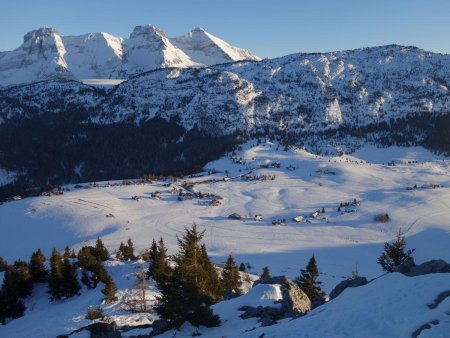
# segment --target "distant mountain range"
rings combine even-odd
[[[66,77],[74,79],[88,79],[97,78],[108,79],[125,78],[143,72],[166,67],[200,67],[243,60],[260,60],[257,56],[244,49],[235,47],[199,28],[195,28],[185,36],[171,39],[167,37],[163,31],[152,25],[136,27],[127,39],[113,36],[107,33],[91,33],[79,36],[60,36],[54,28],[41,28],[30,32],[25,35],[23,44],[17,49],[7,52],[0,52],[0,85],[4,86],[50,79],[60,77]]]
[[[184,38],[170,39],[153,26],[137,27],[126,41],[103,34],[81,37],[61,38],[51,28],[28,33],[23,48],[9,53],[34,57],[23,63],[14,60],[10,54],[2,54],[0,64],[14,63],[14,67],[2,68],[1,74],[11,73],[9,79],[45,79],[41,81],[0,88],[0,168],[21,178],[9,187],[0,187],[0,197],[31,188],[63,183],[133,177],[148,173],[180,174],[197,171],[206,163],[217,158],[246,140],[276,140],[284,145],[302,146],[313,152],[324,154],[350,153],[364,144],[391,145],[420,145],[450,154],[450,55],[431,53],[415,47],[392,45],[326,53],[300,53],[273,59],[260,60],[249,52],[229,46],[200,29],[195,29]],[[128,78],[114,87],[97,87],[81,82],[77,78],[98,77],[103,75]],[[76,63],[77,55],[90,56],[89,61]],[[56,58],[58,48],[71,51]],[[94,41],[107,41],[101,50]],[[107,51],[115,55],[111,63]]]

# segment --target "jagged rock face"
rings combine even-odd
[[[53,28],[42,28],[30,32],[25,35],[23,44],[18,48],[11,52],[3,53],[0,59],[0,85],[6,85],[52,78],[59,76],[70,76],[64,56],[66,52],[64,45],[61,38]]]
[[[330,300],[335,298],[339,295],[346,289],[350,287],[356,287],[360,286],[365,285],[367,284],[367,280],[366,277],[362,277],[358,276],[354,278],[347,279],[341,282],[331,291],[330,296]]]
[[[107,33],[91,33],[78,36],[61,36],[52,28],[41,28],[30,32],[25,35],[23,44],[15,50],[10,52],[0,52],[0,86],[5,86],[46,80],[57,77],[70,77],[78,79],[110,79],[125,78],[140,73],[164,67],[195,67],[239,60],[254,60],[259,59],[248,51],[231,46],[225,42],[202,30],[201,34],[205,43],[196,44],[189,39],[185,40],[189,47],[189,56],[174,43],[176,39],[171,40],[158,28],[152,25],[136,26],[128,39],[113,36]]]
[[[267,279],[261,280],[256,281],[254,285],[263,284],[279,284],[281,287],[282,296],[282,300],[279,301],[281,305],[281,311],[284,316],[290,316],[294,315],[303,314],[311,310],[311,302],[306,294],[291,280],[285,276],[279,276]]]

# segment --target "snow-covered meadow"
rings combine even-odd
[[[206,231],[204,240],[213,261],[221,264],[231,252],[238,262],[250,263],[251,272],[260,274],[263,266],[269,266],[272,275],[286,275],[294,279],[314,253],[317,260],[324,291],[328,292],[357,267],[360,275],[375,278],[383,273],[376,261],[383,249],[383,242],[392,240],[400,227],[406,236],[408,247],[415,248],[416,263],[439,258],[450,261],[450,159],[433,154],[422,148],[378,148],[367,146],[353,154],[336,157],[317,156],[300,149],[283,150],[281,146],[270,143],[256,145],[252,142],[244,145],[232,158],[224,157],[205,166],[211,172],[198,177],[141,184],[108,184],[104,182],[71,187],[62,195],[31,198],[6,203],[0,206],[0,255],[9,261],[21,258],[28,259],[33,251],[40,247],[48,256],[53,246],[62,251],[67,244],[76,249],[92,244],[99,235],[112,253],[130,237],[139,251],[149,247],[153,238],[163,237],[171,253],[177,252],[176,237],[194,222]],[[48,311],[63,313],[64,304],[49,304],[44,290],[38,289],[27,302],[28,308],[24,317],[0,328],[0,336],[12,334],[16,337],[30,336],[24,328],[29,324],[45,326],[52,316]],[[76,300],[69,300],[58,333],[69,332],[83,324],[87,305],[100,303],[100,291],[86,291]],[[121,291],[131,287],[134,265],[112,264],[108,268]],[[210,206],[211,197],[179,200],[177,189],[187,188],[191,191],[213,194],[222,198],[218,206]],[[416,288],[420,280],[392,276],[395,294],[404,284]],[[246,320],[247,324],[237,323],[224,334],[235,337],[257,323]],[[323,318],[321,307],[300,320],[309,323]],[[442,283],[448,285],[449,277],[441,276],[425,280],[422,285]],[[375,223],[374,215],[389,213],[390,221],[386,223]],[[240,220],[227,219],[234,212],[243,216]],[[378,286],[372,284],[351,292],[357,292]],[[420,311],[421,297],[411,311]],[[111,315],[120,315],[119,309],[111,309]],[[297,216],[304,220],[297,223],[291,219]],[[277,226],[271,222],[286,220]],[[228,305],[218,304],[218,311]],[[314,217],[312,212],[325,210]],[[153,317],[138,320],[140,324]],[[262,220],[256,220],[254,215],[261,215]],[[259,336],[256,331],[248,336]],[[272,330],[269,336],[278,336]]]

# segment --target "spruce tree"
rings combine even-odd
[[[217,272],[213,273],[211,268],[212,264],[209,259],[206,253],[206,248],[200,247],[200,242],[204,235],[204,232],[198,232],[195,222],[190,229],[185,228],[185,231],[181,238],[177,238],[178,242],[179,250],[175,258],[175,268],[171,269],[171,273],[165,278],[156,283],[161,292],[155,307],[160,317],[168,322],[169,327],[180,327],[186,320],[196,326],[203,325],[208,327],[217,326],[221,323],[218,316],[213,314],[209,306],[222,297],[220,288],[216,288],[220,283]]]
[[[325,295],[320,286],[321,282],[317,280],[319,273],[316,261],[314,254],[310,259],[305,269],[301,269],[301,274],[296,281],[301,290],[307,295],[310,300],[313,307],[323,304]]]
[[[33,252],[32,257],[31,255],[29,266],[29,270],[33,280],[33,282],[38,283],[42,283],[46,282],[48,272],[46,267],[45,266],[44,262],[45,264],[46,259],[41,250],[39,248],[37,251]]]
[[[205,244],[201,244],[201,263],[205,273],[205,280],[204,285],[202,288],[208,297],[210,297],[213,303],[215,303],[223,299],[223,288],[219,274],[213,263],[211,261],[207,253],[207,250]]]
[[[75,267],[68,257],[63,259],[62,267],[63,287],[62,286],[63,291],[63,295],[68,298],[78,294],[80,287],[77,277],[77,272]]]
[[[21,291],[19,286],[20,282],[20,277],[18,271],[13,267],[8,267],[4,272],[4,276],[2,286],[0,292],[0,323],[5,323],[6,318],[17,318],[21,317],[26,309],[21,298]]]
[[[8,266],[7,262],[5,261],[7,260],[2,259],[4,258],[0,256],[0,272],[6,271],[6,270]]]
[[[222,276],[221,280],[223,288],[225,292],[225,298],[231,298],[236,295],[241,295],[242,293],[240,288],[242,284],[238,268],[234,259],[232,255],[230,254],[224,267],[222,271]]]
[[[102,289],[102,293],[105,295],[105,299],[104,299],[106,303],[111,303],[115,301],[117,301],[116,292],[117,292],[117,288],[111,276],[107,275],[104,279],[103,282],[105,285],[104,289]]]
[[[158,245],[154,238],[152,241],[152,244],[150,248],[149,254],[150,262],[153,263],[157,261],[159,252],[158,249]],[[163,241],[162,236],[160,240],[161,241]]]
[[[17,276],[17,282],[16,289],[17,287],[19,297],[25,297],[31,295],[33,287],[33,282],[32,277],[29,271],[27,263],[20,260],[14,263],[12,269]]]
[[[68,258],[66,259],[71,259],[72,255],[72,251],[69,246],[66,246],[64,250],[63,257],[64,259]]]
[[[397,234],[396,239],[393,243],[386,242],[384,245],[384,251],[378,259],[378,264],[380,264],[383,270],[389,272],[393,272],[397,266],[407,262],[414,263],[413,253],[416,249],[410,249],[406,250],[406,240],[401,231],[400,228]]]
[[[82,267],[81,281],[88,289],[92,289],[93,287],[91,280],[90,276],[89,278],[89,273],[87,269],[83,268]]]
[[[167,261],[167,247],[166,249],[162,236],[157,245],[155,240],[154,242],[153,240],[152,247],[150,252],[150,256],[152,261],[149,266],[148,272],[148,276],[157,282],[162,280],[167,277],[170,273],[170,267]],[[153,244],[153,242],[156,246],[156,249]]]
[[[77,256],[78,260],[78,265],[82,268],[84,268],[92,272],[94,268],[97,263],[97,259],[95,255],[93,254],[97,250],[93,247],[89,246],[85,246],[80,249]]]
[[[260,277],[261,280],[263,280],[271,278],[271,273],[270,275],[269,267],[267,266],[265,267],[263,267],[263,272]]]
[[[242,262],[241,262],[239,267],[239,271],[241,272],[245,272],[246,271],[246,267],[244,263]]]
[[[50,259],[50,272],[48,278],[48,286],[52,301],[54,299],[61,299],[64,295],[64,280],[62,271],[61,256],[56,249],[53,249]]]
[[[96,241],[95,252],[95,257],[100,260],[102,261],[106,261],[109,257],[109,253],[107,249],[101,239],[98,237]]]
[[[124,260],[125,259],[124,256],[124,252],[126,251],[125,246],[123,242],[121,242],[118,250],[116,254],[116,258],[120,260]]]
[[[127,255],[126,255],[125,259],[130,260],[136,260],[136,256],[134,254],[134,245],[130,237],[127,242],[126,251]]]
[[[132,261],[136,259],[136,257],[134,254],[134,245],[131,239],[130,237],[125,245],[122,241],[121,243],[118,251],[116,257],[121,260],[130,260]]]

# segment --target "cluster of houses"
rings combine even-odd
[[[422,189],[434,189],[439,188],[442,186],[438,184],[423,184],[423,185],[419,187]],[[416,190],[420,188],[418,187],[416,183],[414,186],[409,186],[405,189],[410,191],[412,190]]]
[[[243,176],[242,179],[245,181],[266,181],[271,180],[271,181],[275,180],[276,176],[276,175],[271,173],[265,174],[255,174],[251,173],[253,174],[248,174]]]

